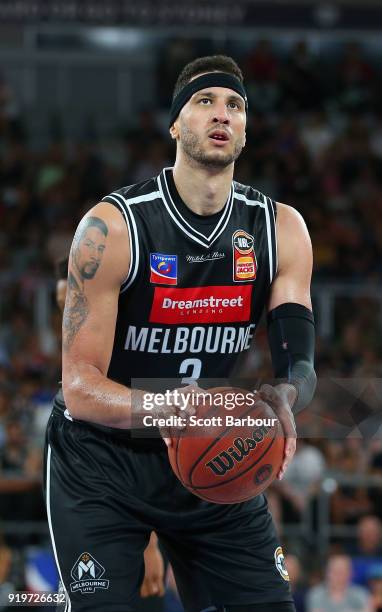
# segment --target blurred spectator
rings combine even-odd
[[[319,67],[315,57],[310,50],[306,41],[302,40],[295,45],[287,59],[281,76],[283,88],[284,107],[297,110],[304,111],[319,107],[322,99],[322,95],[319,77]]]
[[[306,608],[305,606],[306,592],[302,576],[301,564],[299,559],[296,555],[290,554],[285,555],[285,563],[288,574],[290,579],[290,583],[293,597],[296,609],[296,612],[305,612]]]
[[[371,505],[365,487],[360,484],[340,484],[332,496],[331,501],[331,519],[334,523],[345,524],[356,524],[359,519],[371,510]],[[346,447],[343,451],[339,461],[333,474],[334,478],[337,474],[340,479],[342,474],[351,477],[362,472],[362,467],[360,463],[361,457],[361,448],[357,451],[353,448]]]
[[[262,39],[258,42],[253,50],[247,57],[243,67],[243,70],[246,76],[247,89],[250,102],[255,107],[257,111],[266,112],[271,111],[275,108],[280,96],[280,84],[278,79],[279,69],[279,63],[273,52],[270,41]]]
[[[364,110],[369,108],[371,100],[371,89],[374,73],[372,66],[365,58],[360,45],[356,42],[349,42],[345,47],[343,56],[338,66],[337,75],[337,81],[339,85],[339,93],[338,98],[344,109],[353,110]]]
[[[42,473],[42,454],[40,448],[33,448],[27,441],[27,437],[21,422],[12,418],[6,422],[6,441],[0,452],[0,517],[6,520],[36,520],[44,518],[45,514],[41,485]]]
[[[356,584],[366,587],[369,579],[369,573],[372,568],[382,564],[382,525],[380,520],[375,516],[370,515],[361,518],[357,526],[357,540],[354,546],[349,546],[348,550],[352,557],[353,578],[352,581]]]
[[[329,558],[327,566],[325,582],[309,590],[307,597],[307,612],[350,612],[354,611],[365,612],[370,612],[369,596],[366,590],[357,586],[351,586],[350,582],[351,578],[351,562],[350,558],[344,555],[335,555]]]
[[[283,518],[286,522],[296,521],[300,518],[317,486],[323,475],[325,467],[325,460],[321,451],[317,448],[300,439],[297,443],[297,449],[294,457],[282,481],[279,485],[284,507]]]
[[[370,567],[368,571],[368,586],[371,593],[371,608],[372,612],[380,612],[382,609],[382,564],[375,564]]]
[[[21,590],[25,587],[23,568],[23,561],[18,553],[7,545],[4,539],[3,535],[0,530],[0,611],[8,611],[14,609],[6,604],[9,602],[8,595],[16,591]]]
[[[323,156],[333,142],[335,137],[335,132],[333,128],[330,124],[327,116],[323,110],[316,110],[309,115],[305,124],[301,129],[301,139],[313,161]]]

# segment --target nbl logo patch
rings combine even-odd
[[[86,552],[83,552],[74,565],[71,571],[71,575],[74,581],[70,585],[71,592],[94,593],[96,589],[109,589],[109,580],[101,579],[105,572],[105,569],[93,556]]]
[[[284,554],[281,546],[277,547],[274,553],[274,558],[276,567],[279,572],[281,576],[285,581],[289,581],[290,580],[288,572],[286,568]]]
[[[177,285],[177,255],[171,255],[156,253],[150,253],[150,282],[156,284]]]
[[[232,236],[233,258],[233,280],[236,282],[245,281],[251,281],[256,279],[257,269],[257,264],[256,255],[254,249],[254,237],[243,230],[239,229]]]

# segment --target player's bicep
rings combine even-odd
[[[304,221],[301,216],[294,208],[278,203],[277,225],[278,271],[275,279],[272,284],[269,305],[269,311],[282,304],[290,302],[301,304],[311,309],[311,303],[310,290],[313,260],[311,241]]]
[[[83,219],[79,225],[73,240],[69,260],[67,293],[63,321],[63,375],[74,364],[81,362],[94,366],[106,375],[109,364],[113,345],[120,286],[127,274],[129,262],[129,253],[127,229],[119,212],[109,204],[97,204]]]

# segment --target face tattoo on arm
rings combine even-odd
[[[85,281],[91,281],[95,276],[101,264],[103,253],[105,249],[108,232],[107,226],[103,220],[97,217],[86,217],[79,226],[73,240],[71,255],[71,268],[68,275],[68,292],[63,319],[63,344],[64,350],[68,350],[72,344],[76,335],[88,316],[89,312],[88,300],[85,293]]]

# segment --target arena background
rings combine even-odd
[[[380,434],[382,254],[382,7],[380,2],[239,1],[167,2],[90,1],[86,0],[0,2],[0,558],[0,610],[5,610],[8,592],[57,589],[41,492],[43,432],[60,376],[60,315],[54,300],[56,262],[68,252],[75,227],[84,212],[112,189],[148,178],[173,161],[174,150],[167,132],[167,113],[173,86],[180,67],[197,56],[223,52],[237,59],[245,74],[250,104],[247,146],[236,167],[235,178],[297,208],[304,216],[312,238],[315,257],[313,291],[318,336],[317,349],[318,394],[311,407],[298,416],[300,437],[295,458],[284,481],[270,487],[268,498],[284,544],[298,611],[311,610],[311,589],[321,582],[348,591],[352,581],[369,593],[369,610],[382,610],[382,443]],[[256,337],[255,367],[264,378],[271,372],[264,328]],[[167,599],[144,604],[142,610],[180,611],[170,576]]]

